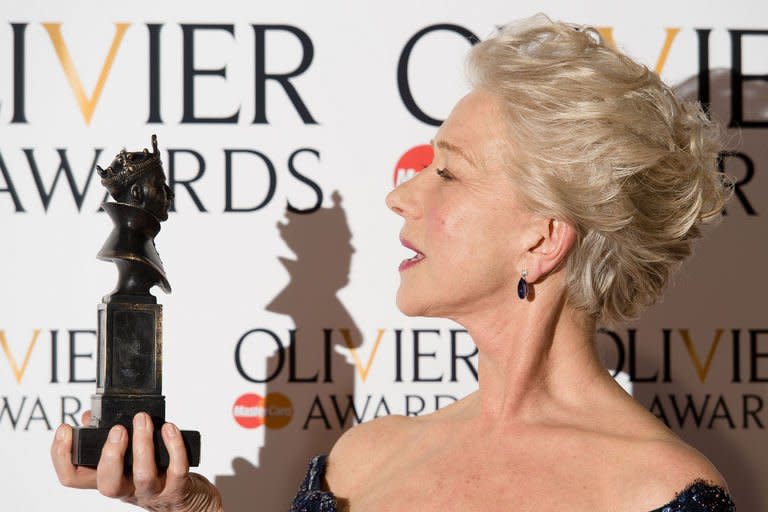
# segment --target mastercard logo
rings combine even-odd
[[[269,393],[266,397],[253,393],[247,393],[240,396],[233,404],[232,411],[234,419],[241,427],[250,429],[257,428],[263,425],[271,429],[279,429],[285,427],[291,420],[293,416],[293,407],[290,399],[280,393]]]
[[[413,147],[404,153],[398,161],[395,167],[393,178],[393,183],[395,187],[407,181],[413,177],[431,164],[434,157],[433,146],[425,144]]]

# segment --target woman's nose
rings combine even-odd
[[[386,195],[385,202],[388,208],[397,214],[402,216],[402,210],[399,205],[399,199],[396,194],[399,187],[396,187]]]
[[[399,185],[387,194],[385,201],[388,208],[397,214],[405,218],[418,216],[418,203],[415,199],[414,194],[414,182],[418,178],[414,177],[409,180]]]

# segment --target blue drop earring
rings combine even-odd
[[[528,284],[526,280],[527,274],[527,270],[522,270],[521,277],[518,283],[517,292],[518,292],[518,296],[521,300],[526,298],[528,294]]]

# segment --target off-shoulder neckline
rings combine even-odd
[[[672,500],[665,504],[649,512],[684,512],[689,510],[693,511],[730,512],[735,512],[735,506],[730,495],[726,490],[719,486],[699,478],[688,484],[685,488],[678,492]],[[680,507],[688,507],[691,502],[700,507],[709,506],[707,509],[701,508],[693,509]],[[718,508],[710,508],[715,505]]]
[[[731,498],[727,491],[719,486],[701,479],[696,479],[690,483],[683,489],[677,493],[671,501],[648,512],[683,512],[694,509],[680,508],[688,505],[692,502],[701,506],[715,505],[719,508],[700,509],[715,512],[735,512],[735,507]],[[299,491],[323,494],[335,500],[335,496],[332,491],[323,489],[324,476],[327,460],[327,455],[317,455],[311,459],[307,473]]]

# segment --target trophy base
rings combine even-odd
[[[76,465],[97,468],[103,446],[106,442],[110,428],[83,426],[85,427],[73,427],[72,463]],[[198,466],[200,459],[200,433],[196,431],[188,431],[182,430],[181,435],[185,446],[190,467]],[[155,458],[158,468],[162,470],[169,466],[169,456],[162,438],[159,428],[155,428],[153,437]],[[129,428],[129,441],[125,456],[124,465],[126,474],[131,473],[132,463],[132,428]]]
[[[97,393],[91,396],[91,410],[92,414],[90,423],[87,427],[110,427],[117,424],[121,424],[131,431],[133,418],[138,412],[146,412],[151,418],[154,425],[162,425],[165,421],[165,397],[161,395],[139,394],[105,394]]]

